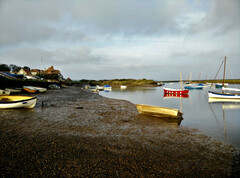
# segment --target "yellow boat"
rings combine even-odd
[[[26,96],[21,96],[5,95],[0,95],[0,109],[15,108],[33,108],[36,104],[37,99],[36,97]]]
[[[139,112],[139,113],[152,116],[164,118],[162,117],[173,117],[177,118],[178,117],[182,117],[183,113],[182,113],[177,109],[168,108],[155,106],[149,105],[136,104],[137,109]]]

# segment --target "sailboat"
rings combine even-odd
[[[225,88],[221,91],[223,92],[218,92],[208,91],[208,97],[210,98],[214,98],[229,99],[240,99],[240,93],[236,93],[232,92],[233,93],[228,92],[224,92],[226,91],[226,88]],[[223,87],[224,85],[225,78],[226,64],[226,57],[225,55],[224,63],[224,67],[223,82]],[[230,90],[235,91],[237,90],[232,88],[232,89]]]

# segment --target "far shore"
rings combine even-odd
[[[198,130],[184,127],[156,118],[138,114],[135,105],[128,101],[123,100],[109,99],[74,86],[70,86],[59,90],[49,90],[45,93],[31,94],[38,97],[37,104],[34,109],[21,109],[15,110],[7,109],[0,112],[0,168],[2,177],[36,177],[40,176],[53,177],[142,177],[238,177],[240,169],[239,150],[232,146],[213,139],[205,135],[201,134]]]

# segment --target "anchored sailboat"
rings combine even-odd
[[[223,84],[222,92],[218,92],[208,91],[208,97],[210,98],[214,98],[229,99],[240,99],[240,93],[236,93],[232,92],[233,93],[227,92],[224,91],[230,91],[228,90],[235,91],[240,91],[240,89],[232,88],[224,88],[225,84],[224,86],[225,79],[226,63],[226,57],[225,55],[224,64],[224,71],[223,78],[223,82],[222,86]]]

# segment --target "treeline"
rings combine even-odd
[[[26,66],[23,67],[12,64],[9,65],[5,64],[0,64],[0,71],[5,72],[14,71],[12,72],[17,72],[22,68],[30,71],[31,70],[30,67]]]
[[[88,84],[92,86],[101,85],[109,85],[113,87],[122,85],[133,86],[153,86],[158,84],[153,80],[143,79],[136,80],[138,79],[120,79],[104,80],[91,80],[83,79],[79,81],[74,81],[71,83]]]

